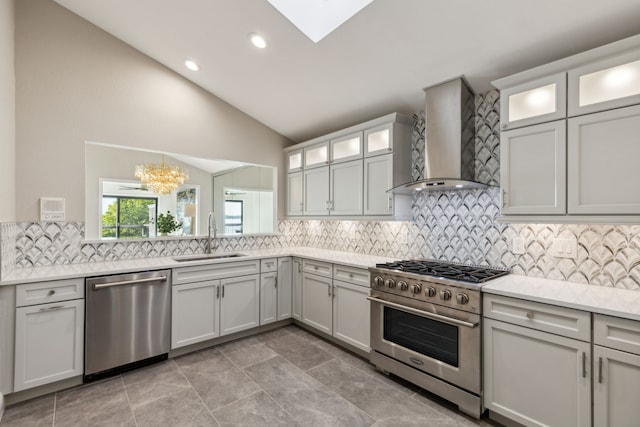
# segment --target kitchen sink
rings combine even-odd
[[[245,256],[244,254],[238,253],[222,253],[220,254],[209,254],[186,256],[176,257],[172,258],[174,261],[181,262],[197,261],[206,260],[212,260],[230,258],[235,258]]]

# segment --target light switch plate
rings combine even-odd
[[[552,250],[552,254],[554,257],[576,259],[577,257],[577,239],[573,238],[566,239],[560,238],[555,238],[553,241]]]
[[[520,237],[514,237],[512,241],[512,251],[514,254],[521,255],[525,253],[524,238]]]

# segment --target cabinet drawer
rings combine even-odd
[[[266,273],[273,272],[277,271],[277,262],[276,258],[269,258],[267,259],[262,259],[261,262],[261,273]]]
[[[193,266],[173,269],[172,278],[173,285],[177,285],[181,284],[239,276],[254,274],[260,273],[260,260],[249,260],[245,261],[209,265]]]
[[[307,273],[311,273],[317,275],[332,278],[332,264],[324,262],[312,260],[304,259],[303,262],[303,271]]]
[[[333,278],[341,281],[354,284],[363,286],[370,287],[369,274],[368,270],[359,268],[345,266],[336,264],[333,268]]]
[[[498,320],[584,341],[590,341],[591,330],[590,313],[583,311],[512,298],[485,294],[483,306],[483,316]]]
[[[640,355],[640,322],[632,320],[603,315],[598,314],[594,314],[594,319],[593,330],[594,334],[593,338],[595,344]]]
[[[20,285],[16,286],[16,307],[40,304],[84,298],[84,278],[75,278],[63,280]]]

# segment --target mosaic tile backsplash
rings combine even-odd
[[[499,215],[499,191],[496,186],[483,190],[419,192],[414,195],[412,209],[413,221],[379,221],[357,220],[349,221],[286,219],[278,222],[279,235],[218,238],[219,251],[235,251],[293,246],[306,246],[401,258],[418,257],[510,268],[517,274],[640,290],[640,226],[524,224],[508,224],[496,222]],[[58,264],[204,253],[207,239],[156,239],[149,241],[83,243],[84,224],[77,222],[50,223],[22,222],[13,224],[2,224],[0,231],[0,272],[4,275],[16,268]],[[475,166],[476,180],[495,186],[499,185],[499,91],[491,91],[476,97],[476,155]],[[415,116],[416,122],[412,134],[412,177],[419,178],[424,168],[424,113]],[[550,256],[554,237],[578,239],[578,259],[561,259]],[[517,236],[525,239],[525,255],[514,255],[510,250],[512,239]]]

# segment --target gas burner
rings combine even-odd
[[[413,274],[429,276],[454,280],[470,283],[483,283],[487,281],[510,273],[506,270],[492,268],[449,263],[437,261],[421,260],[404,260],[394,262],[380,264],[376,264],[376,268],[394,270]]]

